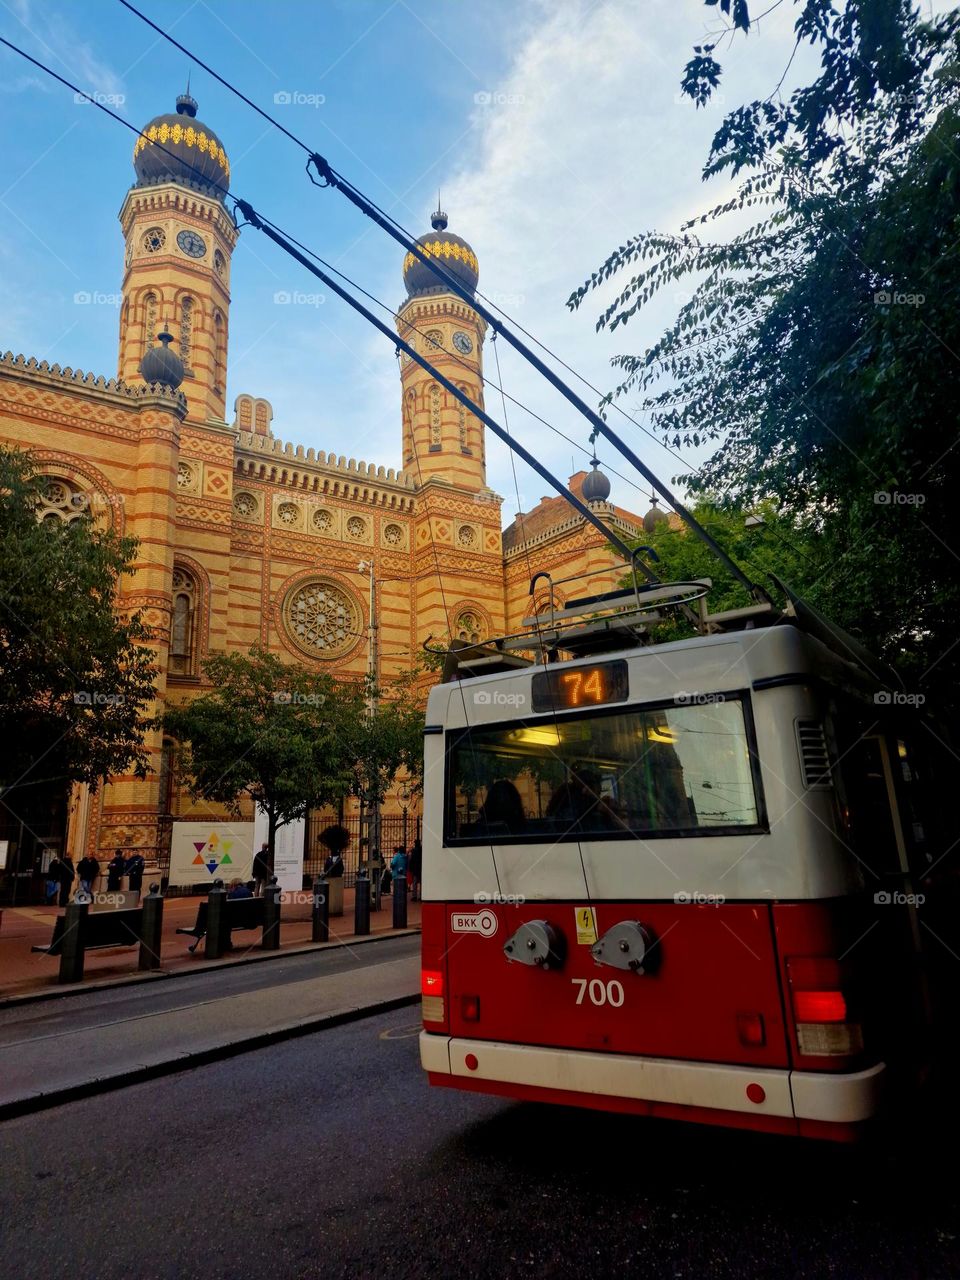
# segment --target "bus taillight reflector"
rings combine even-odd
[[[862,1028],[857,1021],[852,1021],[849,1003],[841,985],[842,971],[839,961],[831,957],[788,957],[787,963],[798,1048],[801,1055],[812,1057],[851,1056],[863,1050]]]
[[[443,973],[438,970],[432,970],[422,969],[421,974],[421,995],[426,996],[437,996],[442,997],[444,993]]]
[[[795,1016],[798,1023],[844,1023],[847,1019],[847,1009],[845,997],[840,990],[830,991],[794,991],[793,998]]]
[[[479,996],[475,995],[463,995],[461,998],[461,1016],[464,1021],[471,1022],[478,1022],[480,1019],[480,1003]]]
[[[422,1018],[425,1023],[443,1023],[445,1019],[444,996],[444,980],[443,973],[438,970],[421,970]]]

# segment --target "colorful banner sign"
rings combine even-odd
[[[221,878],[227,886],[234,878],[245,882],[252,878],[254,827],[252,822],[177,822],[173,823],[169,884],[176,885],[210,884]]]

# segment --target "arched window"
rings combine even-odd
[[[194,320],[194,299],[188,295],[181,298],[179,352],[186,374],[191,374],[192,341]]]
[[[482,620],[477,613],[471,610],[464,610],[458,615],[454,631],[455,638],[470,643],[476,643],[480,641],[483,628]]]
[[[168,669],[173,675],[195,675],[198,626],[199,591],[194,576],[182,567],[175,567],[173,577],[173,594]]]
[[[158,299],[156,293],[152,291],[145,295],[143,305],[144,328],[143,333],[143,348],[144,352],[153,346],[158,326]]]
[[[221,312],[217,311],[214,317],[214,374],[213,383],[215,392],[220,395],[224,394],[225,383],[226,343],[226,328],[224,319]]]
[[[430,437],[429,452],[440,452],[442,448],[441,405],[442,404],[441,389],[438,384],[432,384],[430,390]]]

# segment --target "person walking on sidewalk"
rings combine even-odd
[[[119,892],[122,887],[122,878],[124,874],[125,860],[122,849],[116,849],[114,856],[107,865],[107,892]]]
[[[272,873],[269,844],[265,841],[255,855],[253,862],[253,875],[255,882],[255,896],[261,897],[265,886],[269,883]]]
[[[100,864],[98,860],[88,853],[80,861],[77,867],[77,872],[80,890],[88,895],[92,896],[95,885],[100,875]]]
[[[72,858],[69,854],[65,854],[58,864],[59,894],[59,905],[65,908],[69,903],[71,889],[76,876],[76,872]]]
[[[141,892],[145,866],[145,860],[141,854],[134,852],[126,861],[124,865],[124,873],[128,879],[128,886],[131,891]]]
[[[412,900],[416,901],[420,899],[420,887],[422,863],[422,843],[418,837],[411,850],[409,865],[411,876]]]
[[[406,852],[403,846],[395,846],[393,856],[389,868],[391,873],[393,882],[396,882],[398,878],[406,879],[407,869],[408,862]]]

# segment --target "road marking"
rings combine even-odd
[[[391,1040],[409,1038],[419,1034],[422,1029],[422,1023],[418,1023],[407,1026],[396,1028],[391,1028],[379,1033],[378,1039],[383,1040]]]

